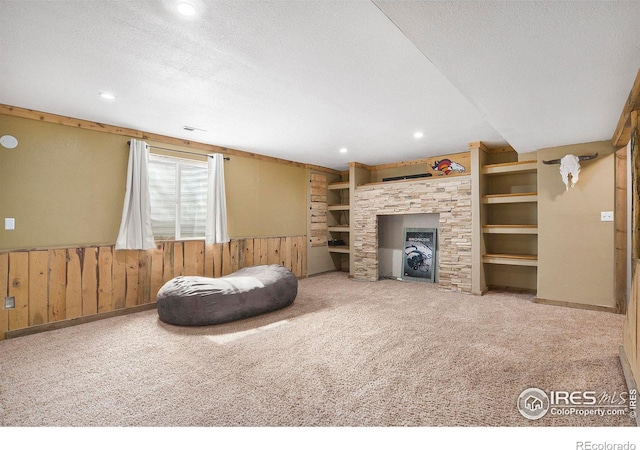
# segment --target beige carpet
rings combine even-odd
[[[523,418],[516,408],[517,398],[524,388],[537,387],[546,390],[588,390],[620,393],[626,389],[618,356],[623,320],[621,315],[533,304],[527,295],[491,294],[481,297],[446,292],[431,284],[390,281],[371,283],[349,280],[344,273],[331,273],[300,281],[298,297],[292,306],[281,311],[230,324],[198,328],[181,328],[160,323],[154,310],[0,342],[0,426],[572,426],[631,426],[635,423],[627,416],[615,417],[546,416],[536,422]]]

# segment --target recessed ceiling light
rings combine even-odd
[[[195,15],[196,11],[195,7],[190,3],[185,2],[181,2],[176,7],[178,12],[182,15],[187,16],[191,16]]]
[[[105,92],[101,92],[99,93],[100,97],[101,97],[108,100],[113,100],[115,99],[115,95],[111,94],[113,93]]]
[[[415,132],[413,136],[415,137],[413,138],[419,139],[423,137],[424,136],[423,132],[419,131]]]
[[[340,148],[339,151],[341,153],[347,153],[348,149],[343,147],[344,148]]]

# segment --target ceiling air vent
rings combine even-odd
[[[206,132],[206,130],[197,128],[192,126],[188,126],[186,125],[182,127],[183,130],[192,132],[195,131],[202,132]]]

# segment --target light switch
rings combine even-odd
[[[5,230],[15,230],[15,218],[5,218]]]
[[[604,222],[609,222],[614,220],[614,216],[612,211],[609,211],[605,212],[601,212],[601,221]]]

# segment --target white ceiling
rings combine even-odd
[[[640,15],[640,1],[600,1],[563,2],[457,1],[215,1],[187,0],[197,6],[197,16],[188,19],[175,13],[176,0],[146,1],[0,1],[0,103],[243,150],[343,170],[351,160],[371,165],[465,151],[469,142],[482,140],[492,145],[511,145],[520,153],[546,147],[610,139],[640,64],[640,39],[636,38]],[[108,102],[97,95],[102,91],[114,92],[116,99]],[[182,131],[184,124],[207,131]],[[424,131],[424,138],[414,139],[413,132]]]

